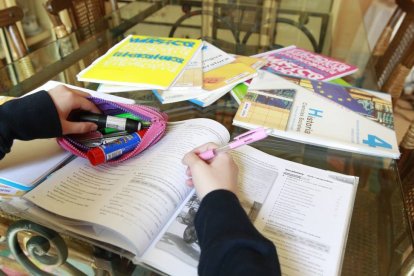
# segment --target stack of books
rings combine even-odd
[[[368,90],[350,86],[339,78],[357,71],[356,67],[337,60],[296,47],[292,46],[256,55],[255,57],[264,58],[268,61],[259,71],[258,75],[252,79],[233,88],[231,94],[239,104],[238,110],[233,120],[233,125],[249,129],[260,127],[272,129],[272,135],[280,138],[323,147],[381,157],[398,158],[400,154],[394,128],[393,112],[391,98],[389,94]]]
[[[250,129],[258,127],[271,128],[274,136],[308,144],[383,157],[398,158],[400,154],[394,128],[391,99],[389,95],[347,86],[340,78],[355,72],[358,68],[352,65],[312,52],[293,46],[283,48],[248,57],[229,54],[207,42],[197,40],[173,38],[159,38],[139,36],[129,36],[111,49],[103,56],[79,74],[79,80],[101,82],[100,91],[109,92],[151,89],[162,104],[188,100],[197,105],[204,107],[211,105],[229,91],[240,106],[233,121],[234,125]]]
[[[207,42],[192,39],[168,38],[130,35],[113,47],[104,55],[78,74],[78,80],[92,82],[101,84],[98,91],[108,93],[145,90],[152,90],[159,100],[163,103],[168,103],[189,100],[198,105],[205,107],[211,104],[228,92],[236,85],[254,77],[258,69],[265,64],[267,60],[257,57],[235,56],[227,53]]]

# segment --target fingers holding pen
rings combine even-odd
[[[208,150],[217,148],[218,146],[213,143],[208,143],[197,148],[185,155],[182,161],[184,164],[188,166],[186,174],[191,178],[186,181],[187,185],[195,186],[198,196],[202,199],[207,194],[212,191],[220,189],[225,189],[236,193],[237,187],[237,178],[238,168],[230,154],[224,153],[219,154],[209,161],[205,161],[198,156],[201,152]]]
[[[87,122],[70,122],[68,119],[71,112],[75,110],[83,110],[95,113],[101,113],[99,109],[91,102],[86,98],[90,96],[88,93],[71,89],[63,85],[59,85],[49,90],[48,92],[54,103],[60,120],[63,135],[67,134],[82,133],[93,131],[97,129],[97,125],[93,123]]]

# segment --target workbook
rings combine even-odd
[[[203,75],[202,77],[202,85],[199,87],[194,87],[190,89],[181,89],[173,85],[170,89],[164,90],[153,90],[154,94],[160,102],[164,104],[192,99],[209,93],[209,92],[203,88],[207,87],[203,82],[204,77],[208,79],[211,74],[206,72],[213,71],[218,68],[226,65],[235,61],[236,58],[234,56],[227,53],[215,46],[205,41],[204,40],[202,49],[200,53],[202,57],[201,67]]]
[[[170,275],[196,275],[200,251],[194,231],[193,218],[200,203],[192,188],[186,185],[186,168],[181,161],[185,153],[206,142],[225,144],[231,139],[226,127],[213,120],[202,118],[170,123],[165,136],[158,143],[141,154],[120,164],[93,166],[85,159],[78,158],[56,172],[21,199],[10,202],[20,211],[19,216],[28,217],[57,230],[78,235],[104,248],[112,250],[140,264]],[[288,275],[338,275],[340,271],[358,182],[358,178],[315,168],[277,158],[247,145],[231,152],[239,168],[239,189],[237,193],[243,207],[258,230],[276,244],[282,272]]]
[[[331,83],[287,76],[281,77],[260,69],[259,75],[252,80],[235,116],[233,121],[234,125],[249,129],[253,129],[259,126],[272,129],[274,136],[281,138],[318,146],[382,157],[396,158],[400,155],[394,126],[393,113],[391,98],[389,94],[366,90],[354,87],[346,87]]]
[[[183,72],[168,89],[176,93],[175,91],[183,91],[187,94],[192,92],[195,89],[201,89],[202,85],[202,58],[201,47],[183,70]],[[142,90],[142,87],[120,85],[116,85],[106,84],[101,83],[96,91],[107,93],[114,93],[131,91]]]
[[[203,76],[203,94],[195,98],[189,100],[190,102],[203,107],[209,106],[230,91],[236,85],[252,78],[257,75],[257,70],[265,64],[265,60],[253,57],[241,56],[235,55],[235,61],[207,72]]]
[[[263,58],[267,60],[267,64],[262,69],[272,73],[300,77],[322,81],[326,81],[342,77],[354,73],[359,69],[356,66],[316,53],[294,46],[290,46],[274,50],[267,52],[254,55],[254,57]]]
[[[89,66],[77,75],[78,81],[83,81],[108,84],[134,86],[136,90],[157,89],[168,89],[182,73],[189,62],[198,51],[202,44],[201,40],[178,38],[170,38],[130,35],[108,50],[106,54],[96,60]]]

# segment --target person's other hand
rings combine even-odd
[[[76,90],[71,89],[63,85],[60,85],[56,87],[48,91],[48,92],[54,103],[56,107],[59,117],[62,129],[62,135],[71,134],[85,133],[97,130],[97,124],[90,122],[73,122],[68,120],[69,115],[72,111],[77,110],[82,110],[91,112],[96,113],[101,113],[99,109],[90,101],[86,98],[90,95],[88,93]]]
[[[187,179],[187,184],[196,188],[197,195],[201,199],[209,193],[215,190],[224,189],[236,193],[237,189],[238,168],[231,156],[227,153],[220,153],[211,160],[205,161],[199,158],[198,154],[207,150],[217,148],[217,145],[213,143],[208,143],[201,146],[186,154],[182,160],[183,164],[188,165],[187,175],[191,178]]]

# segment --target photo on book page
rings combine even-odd
[[[195,216],[200,204],[201,203],[195,193],[186,204],[179,214],[171,224],[162,237],[155,246],[159,249],[173,255],[185,263],[195,268],[197,267],[200,255],[200,250],[194,224]]]

